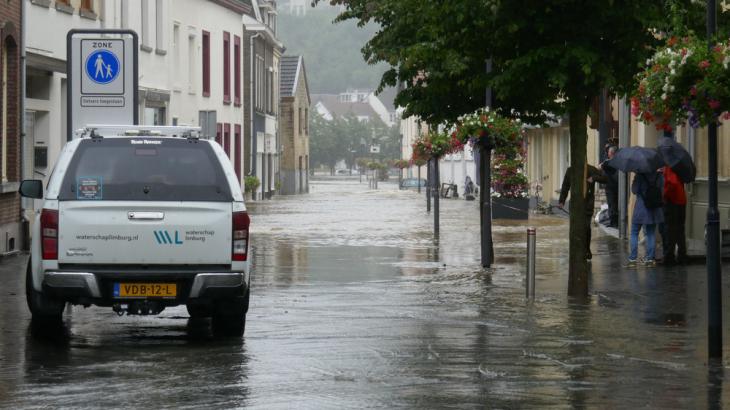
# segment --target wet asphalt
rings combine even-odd
[[[272,409],[415,408],[422,409],[623,408],[730,409],[729,360],[716,369],[706,366],[706,267],[701,262],[682,267],[622,268],[628,258],[626,244],[593,228],[593,260],[590,264],[591,299],[583,302],[567,299],[568,222],[560,216],[530,215],[530,221],[494,221],[495,262],[491,269],[480,268],[478,203],[459,200],[441,200],[441,234],[434,239],[432,215],[425,212],[425,195],[397,190],[395,183],[382,183],[376,192],[352,177],[313,179],[310,194],[248,204],[252,222],[253,290],[244,338],[215,338],[208,320],[190,320],[184,307],[170,308],[158,316],[118,316],[109,308],[68,307],[60,327],[33,323],[26,305],[23,284],[27,254],[0,261],[0,408],[231,408]],[[526,226],[537,226],[537,297],[533,302],[524,298]],[[724,308],[724,350],[730,357],[730,312]],[[729,265],[723,265],[724,306],[730,306]]]

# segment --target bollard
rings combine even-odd
[[[528,227],[527,232],[527,259],[526,282],[526,297],[534,299],[535,293],[535,258],[536,236],[536,229],[533,227]]]

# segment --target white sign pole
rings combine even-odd
[[[67,141],[72,141],[75,131],[89,124],[118,125],[138,125],[139,121],[138,108],[138,36],[133,30],[97,29],[90,30],[80,29],[72,29],[67,35]],[[110,35],[120,35],[114,39]]]

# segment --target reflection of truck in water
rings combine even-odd
[[[211,317],[214,333],[243,335],[250,296],[249,219],[236,173],[223,149],[214,141],[198,139],[198,129],[178,127],[89,126],[82,138],[69,142],[58,159],[58,165],[50,179],[44,196],[41,180],[22,181],[21,196],[43,199],[40,223],[35,224],[26,281],[27,300],[34,319],[60,320],[67,302],[76,305],[110,307],[119,314],[156,314],[171,306],[185,305],[192,317]],[[94,137],[88,138],[93,127]]]

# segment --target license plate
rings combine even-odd
[[[176,284],[141,284],[119,283],[114,283],[114,297],[176,297],[177,293]]]

